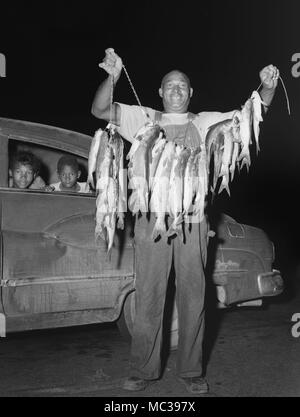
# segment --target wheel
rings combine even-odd
[[[130,341],[132,332],[135,315],[135,292],[131,292],[125,299],[122,312],[117,322],[118,327],[120,332],[122,336],[125,340]],[[169,340],[168,342],[171,349],[173,350],[177,349],[178,343],[178,317],[177,313],[176,302],[173,302],[171,306],[170,324],[167,326],[170,330],[169,335]]]

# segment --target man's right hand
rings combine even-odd
[[[109,75],[111,75],[117,80],[120,76],[122,69],[123,64],[122,63],[122,59],[115,53],[113,48],[109,48],[105,50],[106,55],[103,60],[99,65],[99,67],[104,69]]]

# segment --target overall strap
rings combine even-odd
[[[188,119],[189,121],[193,121],[196,117],[196,115],[190,112],[188,112]]]
[[[190,147],[197,147],[202,141],[200,134],[198,130],[192,121],[198,116],[188,111],[187,123],[180,125],[168,125],[164,126],[165,133],[168,141],[169,140],[175,141],[178,144],[182,145],[183,144]],[[154,123],[160,124],[162,117],[163,113],[159,111],[155,111],[154,118]]]
[[[158,111],[155,111],[154,120],[155,123],[159,124],[161,122],[162,116],[162,112]]]

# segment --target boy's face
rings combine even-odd
[[[61,182],[61,184],[63,188],[71,190],[72,189],[76,189],[76,185],[77,181],[80,176],[80,171],[75,170],[72,166],[65,165],[58,174],[58,176]]]
[[[35,177],[35,174],[31,166],[26,164],[18,163],[14,168],[14,169],[10,171],[13,181],[13,187],[23,189],[27,189],[32,183]]]

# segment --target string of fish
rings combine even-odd
[[[128,201],[128,209],[134,214],[153,212],[157,219],[151,236],[155,240],[160,236],[166,238],[175,234],[182,234],[182,222],[192,215],[192,221],[201,221],[204,215],[205,197],[207,193],[207,173],[205,159],[200,147],[194,149],[179,145],[167,140],[164,130],[157,124],[151,120],[150,116],[142,106],[125,66],[123,65],[124,70],[139,106],[145,117],[145,125],[135,134],[131,148],[127,156],[128,161],[128,169],[129,187],[132,191]],[[170,215],[173,220],[168,230],[166,224],[166,215]]]
[[[107,245],[107,252],[109,256],[113,244],[116,227],[120,228],[124,228],[124,214],[126,210],[123,161],[123,140],[116,130],[113,124],[113,94],[114,80],[111,76],[110,101],[110,117],[109,122],[104,130],[100,129],[96,131],[91,144],[88,161],[88,185],[96,189],[96,213],[95,238],[98,243],[100,238],[105,241]],[[96,180],[94,183],[94,174]]]
[[[211,190],[214,196],[216,192],[220,193],[224,188],[230,196],[229,183],[233,180],[236,167],[241,170],[245,165],[248,171],[251,164],[249,147],[252,143],[252,134],[253,132],[256,144],[256,152],[258,153],[260,149],[259,142],[260,124],[263,120],[262,115],[262,107],[267,105],[262,100],[258,91],[262,84],[262,81],[257,89],[251,95],[242,108],[234,113],[232,118],[216,124],[210,127],[205,140],[208,157],[207,168],[209,173],[211,165],[214,165],[210,177],[212,177]],[[290,116],[290,106],[287,91],[282,78],[279,76],[286,98],[288,112]],[[218,186],[220,177],[222,179],[219,188]]]

